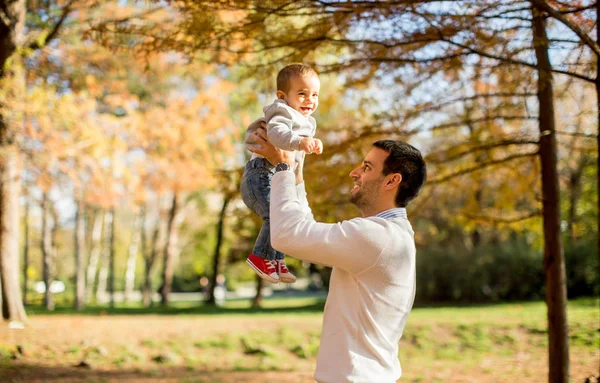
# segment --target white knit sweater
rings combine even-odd
[[[322,333],[315,374],[315,379],[320,383],[365,382],[395,382],[402,373],[398,356],[398,344],[413,304],[415,293],[415,254],[414,233],[407,218],[386,219],[377,217],[357,218],[334,224],[319,223],[314,220],[307,201],[303,182],[296,187],[294,174],[290,171],[276,173],[272,180],[270,217],[271,221],[271,240],[274,248],[301,260],[333,267],[323,321]]]

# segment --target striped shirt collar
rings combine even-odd
[[[407,219],[407,215],[406,208],[400,207],[402,208],[394,208],[383,211],[375,215],[375,217],[378,217],[386,219],[402,218]]]

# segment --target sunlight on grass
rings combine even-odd
[[[62,342],[36,347],[36,342],[43,341],[36,333],[24,342],[31,358],[36,363],[76,365],[82,358],[98,368],[141,371],[149,376],[160,376],[162,369],[176,367],[192,372],[306,371],[313,368],[319,347],[323,300],[316,298],[268,299],[263,301],[263,308],[251,308],[249,300],[229,301],[224,307],[204,306],[196,302],[176,302],[162,313],[160,308],[142,309],[131,305],[118,307],[108,315],[105,307],[89,307],[84,313],[87,317],[69,314],[69,309],[48,316],[34,315],[32,320],[64,329],[62,323],[80,319],[104,325],[118,332],[112,315],[119,315],[119,321],[139,321],[139,335],[127,343],[116,344],[104,343],[101,337],[93,346],[82,346],[81,341],[69,341],[69,336],[61,335]],[[521,302],[479,306],[457,307],[422,307],[413,309],[400,343],[399,356],[405,369],[404,380],[411,382],[427,382],[442,381],[451,373],[476,374],[485,381],[491,381],[500,374],[510,381],[518,381],[522,377],[532,377],[528,381],[546,373],[547,347],[547,310],[544,302]],[[576,371],[595,371],[599,368],[598,351],[600,344],[598,299],[590,298],[568,302],[570,349]],[[0,342],[0,364],[8,368],[12,366],[16,345]],[[118,338],[113,334],[104,340]]]

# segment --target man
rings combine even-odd
[[[277,149],[269,143],[264,131],[258,130],[257,141],[263,146],[256,151],[275,165],[276,171],[272,180],[270,208],[271,220],[271,241],[274,248],[299,259],[332,267],[329,292],[324,313],[322,333],[315,374],[318,383],[363,382],[394,382],[402,375],[398,355],[398,344],[413,304],[415,293],[415,254],[414,233],[406,215],[406,205],[418,194],[426,179],[426,165],[419,151],[406,143],[388,140],[376,141],[361,165],[349,173],[355,185],[350,193],[350,200],[362,212],[362,217],[333,224],[318,223],[314,220],[306,198],[300,163],[294,175],[294,153]]]

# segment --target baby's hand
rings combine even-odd
[[[316,148],[312,151],[315,153],[319,155],[323,153],[323,144],[321,140],[319,139],[314,139],[315,147]]]
[[[310,137],[303,137],[300,142],[299,149],[307,153],[311,153],[314,151],[316,144],[314,139]]]

